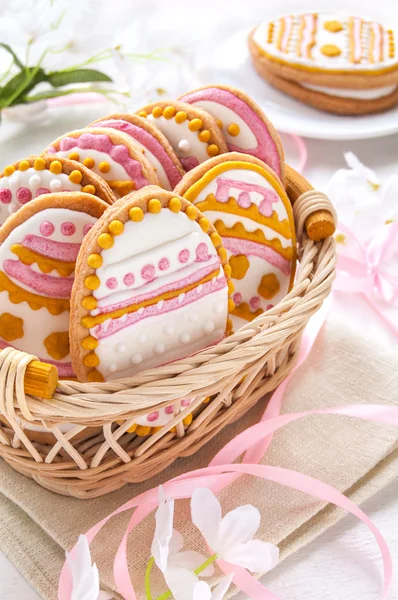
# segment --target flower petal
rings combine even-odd
[[[220,557],[224,558],[224,551],[229,549],[234,545],[247,542],[253,538],[259,527],[261,518],[258,509],[251,505],[243,505],[231,511],[223,518],[220,526],[219,541],[218,547],[213,550],[218,552]]]
[[[252,540],[244,544],[236,545],[226,550],[226,551],[223,555],[223,559],[228,562],[245,568],[255,573],[266,573],[277,564],[279,557],[279,551],[278,547],[270,543],[259,541],[261,540]]]
[[[151,552],[159,569],[163,572],[166,570],[169,551],[169,544],[172,537],[173,527],[174,505],[174,499],[165,499],[164,491],[161,485],[159,488],[159,506],[155,515],[156,524],[154,537],[151,548]]]
[[[212,594],[211,590],[209,586],[206,582],[203,581],[199,581],[195,586],[193,592],[193,600],[212,600]]]
[[[208,488],[199,488],[193,492],[191,503],[191,508],[192,522],[200,531],[213,551],[217,550],[219,530],[221,522],[221,507],[219,502],[213,493]]]
[[[212,593],[211,600],[222,600],[224,597],[231,583],[235,573],[231,573],[225,577],[221,579],[220,583],[213,589]]]
[[[169,553],[171,554],[175,554],[180,551],[183,547],[184,542],[182,534],[177,531],[177,530],[173,528],[172,532],[172,536],[169,545]]]
[[[174,554],[169,554],[168,565],[170,567],[180,567],[188,569],[192,571],[196,569],[206,561],[207,557],[198,552],[194,551],[187,550]],[[215,570],[213,565],[209,565],[205,570],[199,574],[204,577],[209,577],[213,575]]]
[[[194,600],[194,589],[199,580],[196,575],[187,569],[176,567],[168,567],[165,572],[164,575],[166,582],[175,600]]]

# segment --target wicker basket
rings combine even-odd
[[[303,329],[330,292],[335,269],[335,244],[332,236],[317,242],[309,239],[311,223],[319,221],[319,215],[326,215],[329,223],[335,214],[328,198],[313,190],[307,181],[287,166],[287,192],[293,204],[297,231],[299,266],[294,287],[284,300],[215,346],[165,366],[143,372],[131,378],[103,383],[60,382],[52,399],[43,400],[26,393],[26,378],[32,356],[9,348],[0,353],[0,434],[0,454],[13,468],[54,492],[81,498],[93,498],[120,488],[127,483],[145,480],[162,471],[177,458],[194,453],[224,427],[246,413],[258,400],[278,386],[293,366]],[[143,437],[131,430],[136,417],[170,405],[174,406],[174,419],[155,433]],[[48,433],[37,438],[31,435],[32,425],[44,427]],[[181,406],[179,398],[192,398],[189,406]],[[318,235],[318,239],[331,233],[330,229]],[[74,425],[65,433],[65,423]]]

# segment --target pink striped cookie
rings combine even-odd
[[[215,119],[208,113],[185,103],[169,100],[148,105],[137,111],[138,115],[146,119],[160,130],[168,140],[179,159],[184,169],[188,171],[202,163],[210,157],[219,155],[229,150]]]
[[[172,190],[178,184],[185,172],[178,158],[165,136],[154,126],[146,119],[134,114],[114,114],[100,118],[87,127],[109,127],[125,133],[130,136],[133,140],[143,151],[144,155],[155,169],[159,182],[160,186],[168,190]]]
[[[42,361],[56,365],[60,376],[69,378],[74,376],[69,351],[69,307],[76,260],[83,238],[109,205],[92,195],[80,192],[65,192],[44,195],[30,202],[8,218],[7,222],[0,228],[0,348],[11,346],[39,357]]]
[[[229,267],[220,237],[211,224],[191,203],[156,186],[150,186],[118,201],[100,219],[84,241],[77,264],[71,304],[71,350],[73,365],[80,381],[100,381],[126,377],[136,373],[189,355],[220,341],[226,335],[228,309],[233,309],[233,303],[229,296]]]
[[[133,190],[137,190],[149,184],[157,184],[158,180],[154,168],[143,154],[141,150],[126,133],[107,128],[91,128],[69,132],[55,140],[46,150],[47,154],[59,156],[83,163],[86,167],[104,179],[112,190],[117,198],[123,197]]]
[[[180,100],[210,113],[217,121],[221,129],[229,150],[249,154],[261,160],[271,167],[284,183],[284,154],[281,140],[277,132],[260,107],[246,93],[229,86],[213,85],[200,88],[182,95]]]
[[[232,312],[232,319],[235,330],[278,303],[292,287],[295,272],[296,252],[295,230],[291,204],[279,178],[265,163],[251,156],[238,153],[228,153],[210,160],[185,175],[175,191],[194,204],[213,224],[221,237],[229,258],[235,290],[233,299],[236,306]]]
[[[15,212],[28,202],[41,195],[53,192],[76,191],[81,191],[95,195],[109,204],[115,202],[115,197],[111,190],[104,180],[96,175],[82,164],[64,158],[43,155],[41,158],[33,156],[19,161],[5,168],[0,175],[0,225],[4,223],[11,213]]]

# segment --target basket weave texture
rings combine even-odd
[[[13,468],[54,492],[81,498],[93,498],[115,490],[130,482],[141,482],[160,472],[179,457],[194,453],[228,424],[242,416],[263,396],[277,387],[293,367],[303,329],[330,292],[335,270],[335,240],[331,237],[319,242],[311,241],[305,232],[305,221],[317,211],[328,211],[334,216],[333,206],[325,195],[311,189],[306,181],[289,168],[287,190],[293,204],[297,235],[299,264],[294,287],[282,301],[216,345],[184,359],[140,373],[130,378],[101,383],[60,382],[52,400],[44,400],[26,395],[24,391],[24,373],[33,356],[8,348],[0,352],[0,411],[7,423],[0,421],[0,454]],[[144,437],[131,430],[137,416],[170,406],[174,407],[174,419],[156,432]],[[33,437],[28,425],[45,427],[48,434]],[[192,399],[189,406],[181,406],[180,400],[187,397]],[[65,432],[65,423],[74,425]]]

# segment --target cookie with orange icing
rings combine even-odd
[[[185,171],[189,171],[209,158],[228,151],[228,147],[215,118],[205,111],[199,109],[187,103],[169,100],[168,101],[158,102],[145,106],[136,113],[146,119],[160,130],[167,139],[178,157]]]
[[[182,358],[218,342],[225,336],[228,325],[228,311],[234,308],[230,297],[229,268],[221,239],[208,219],[188,201],[157,186],[149,186],[116,202],[98,221],[84,241],[78,258],[71,302],[71,353],[74,368],[80,381],[101,381],[131,376],[138,372]]]
[[[40,157],[34,156],[19,161],[5,168],[0,175],[0,225],[4,223],[9,216],[27,203],[43,194],[76,191],[92,194],[111,205],[116,198],[105,181],[80,163],[58,157],[44,155]]]
[[[258,73],[273,86],[301,101],[320,109],[341,114],[363,114],[385,110],[393,106],[398,100],[398,56],[395,46],[398,30],[364,17],[326,12],[322,13],[310,12],[290,15],[274,20],[264,22],[252,31],[249,38],[249,46],[254,66]]]
[[[112,128],[127,134],[132,138],[133,142],[139,146],[142,150],[144,155],[155,169],[159,182],[160,186],[167,190],[171,190],[178,184],[185,172],[178,158],[167,139],[158,128],[151,124],[148,120],[135,114],[112,114],[101,118],[87,127]]]
[[[295,230],[291,205],[281,182],[277,175],[263,162],[251,156],[238,153],[228,153],[210,160],[188,173],[177,187],[175,191],[194,204],[214,225],[222,240],[228,256],[235,291],[232,297],[235,305],[232,314],[234,329],[253,319],[280,301],[292,287],[295,273],[296,251]]]
[[[17,212],[10,216],[0,229],[0,348],[11,346],[39,357],[43,361],[57,366],[60,377],[69,378],[74,376],[69,351],[69,317],[70,299],[74,276],[75,264],[83,238],[109,205],[95,196],[81,192],[62,192],[43,195],[22,206]]]
[[[96,174],[105,180],[117,198],[122,197],[134,190],[137,190],[147,185],[159,183],[155,170],[142,151],[132,140],[130,136],[115,129],[97,127],[78,130],[67,133],[57,139],[48,146],[46,153],[53,156],[67,158],[81,163]]]

